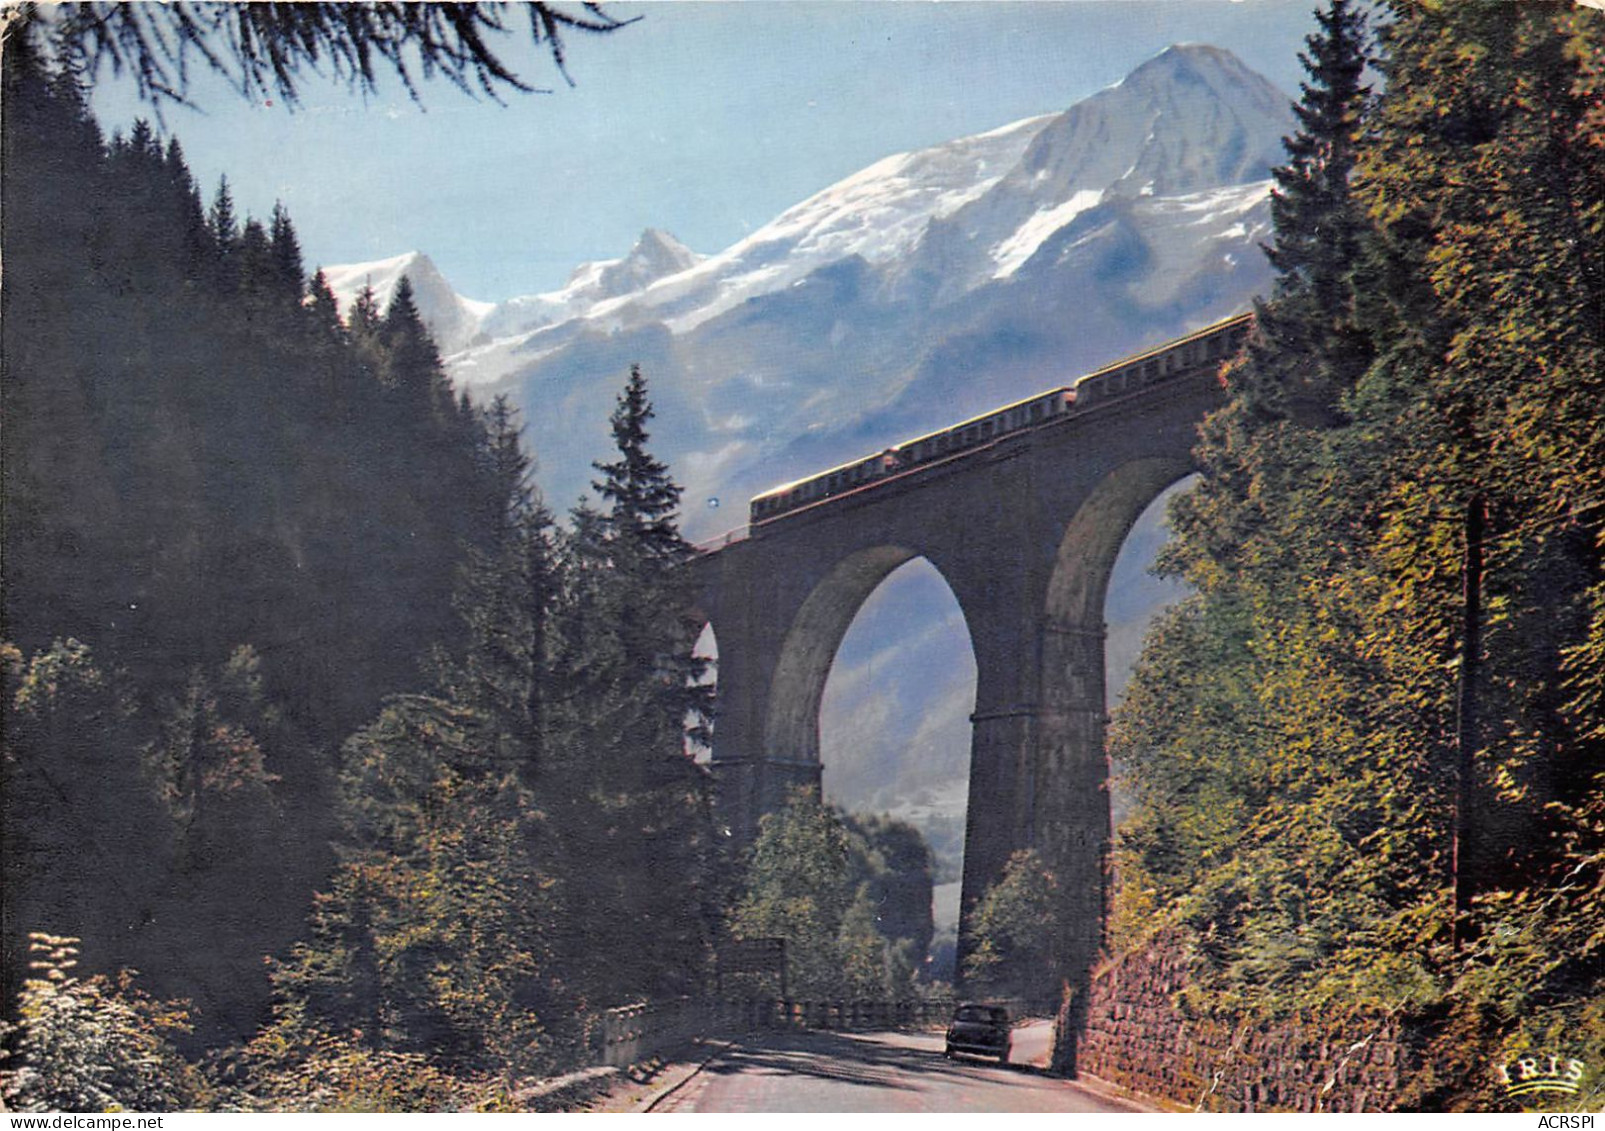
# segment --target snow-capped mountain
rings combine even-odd
[[[648,228],[624,258],[582,264],[573,271],[566,285],[560,290],[539,295],[518,297],[499,305],[482,319],[478,344],[515,339],[534,330],[593,313],[607,301],[641,292],[660,280],[690,270],[705,258],[690,250],[669,233]],[[494,381],[497,374],[482,372],[475,380]]]
[[[933,230],[920,249],[923,260],[942,269],[941,296],[950,297],[1015,273],[1050,237],[1099,204],[1134,204],[1150,199],[1188,198],[1228,187],[1260,183],[1281,156],[1280,138],[1290,119],[1287,99],[1228,52],[1201,44],[1174,47],[1135,70],[1121,82],[1075,105],[1037,132],[1021,159],[995,187]],[[922,266],[918,259],[907,268],[916,275]]]
[[[457,295],[427,255],[415,251],[383,260],[324,268],[324,274],[344,317],[364,286],[371,288],[381,312],[387,307],[401,278],[407,276],[413,288],[415,303],[443,353],[450,354],[465,347],[478,331],[481,321],[494,311],[495,304],[476,301]]]

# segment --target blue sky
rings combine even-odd
[[[1301,73],[1296,58],[1317,0],[1037,0],[1033,2],[742,0],[735,2],[609,3],[608,12],[641,21],[606,37],[572,36],[568,56],[573,88],[563,83],[540,50],[508,38],[505,53],[520,73],[552,93],[510,96],[506,105],[474,100],[441,82],[425,85],[420,108],[393,82],[367,100],[332,82],[308,82],[300,109],[248,103],[210,78],[193,88],[201,110],[167,109],[165,130],[178,135],[209,198],[219,175],[227,172],[238,206],[262,217],[281,199],[295,220],[310,265],[377,259],[415,249],[428,252],[460,293],[493,301],[560,286],[578,262],[623,254],[648,225],[668,230],[699,252],[716,252],[812,193],[890,153],[922,147],[1070,106],[1176,41],[1223,45],[1293,95]],[[144,114],[125,84],[103,75],[93,102],[108,132]]]

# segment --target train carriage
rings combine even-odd
[[[1245,314],[1222,321],[1195,333],[1094,371],[1072,385],[1051,389],[972,418],[755,496],[750,502],[750,523],[754,530],[785,515],[929,465],[1009,436],[1049,425],[1057,420],[1090,411],[1184,372],[1219,363],[1238,352],[1251,330],[1253,315]]]

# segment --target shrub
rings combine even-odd
[[[242,1050],[231,1072],[245,1081],[238,1105],[247,1110],[298,1112],[443,1112],[499,1110],[508,1104],[504,1082],[488,1075],[460,1076],[448,1072],[421,1054],[372,1048],[350,1034],[331,1034],[307,1018],[303,1010],[293,1005],[282,1010],[277,1022],[265,1029]]]
[[[187,1015],[176,1003],[158,1003],[135,991],[130,971],[113,981],[102,976],[82,980],[69,973],[76,966],[77,938],[30,933],[31,968],[39,975],[27,980],[19,997],[19,1024],[0,1023],[0,1033],[9,1043],[14,1036],[16,1067],[0,1072],[0,1094],[14,1111],[160,1111],[192,1106],[199,1092],[198,1076],[171,1045],[166,1034],[188,1030]]]

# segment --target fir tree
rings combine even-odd
[[[345,327],[340,318],[338,302],[323,271],[320,267],[308,283],[305,305],[315,338],[320,339],[326,343],[340,341],[345,331]]]
[[[1365,11],[1348,0],[1333,0],[1315,13],[1319,30],[1307,38],[1307,51],[1299,55],[1309,78],[1301,84],[1302,97],[1294,108],[1300,129],[1284,141],[1289,162],[1273,171],[1271,210],[1276,242],[1265,251],[1277,273],[1271,301],[1258,307],[1259,332],[1266,344],[1254,355],[1257,364],[1271,373],[1246,375],[1250,389],[1262,393],[1264,410],[1307,425],[1328,426],[1339,419],[1341,398],[1368,364],[1370,352],[1358,315],[1354,280],[1369,222],[1354,195],[1351,181],[1371,95],[1362,79],[1369,61]]]
[[[459,574],[454,604],[466,630],[462,656],[442,662],[440,679],[447,693],[491,713],[517,741],[521,751],[517,761],[526,781],[533,782],[542,767],[547,724],[546,702],[551,693],[550,623],[558,593],[558,572],[552,519],[531,480],[531,459],[522,451],[517,413],[505,397],[498,397],[486,411],[479,451],[480,496],[485,512],[478,524],[487,536],[483,545],[470,548]]]
[[[594,466],[604,477],[593,486],[610,505],[601,518],[602,549],[610,566],[621,605],[618,620],[624,661],[653,692],[655,723],[662,728],[660,743],[681,732],[688,714],[700,726],[710,715],[709,690],[698,683],[706,665],[689,651],[698,627],[690,622],[684,576],[677,570],[695,551],[679,534],[678,519],[681,491],[664,465],[648,452],[648,425],[654,415],[641,369],[634,365],[609,423],[620,458]]]
[[[216,253],[199,190],[187,165],[179,139],[174,136],[168,143],[165,159],[172,193],[178,207],[178,222],[182,232],[182,274],[190,286],[203,286],[207,279],[207,268]]]
[[[348,327],[354,338],[365,340],[376,338],[382,320],[375,294],[370,283],[365,283],[353,301],[347,319]]]
[[[222,251],[231,249],[239,235],[238,222],[226,174],[220,178],[208,216],[208,226],[212,237]]]
[[[450,416],[454,405],[449,382],[445,374],[436,345],[424,324],[416,303],[410,279],[404,274],[398,282],[385,312],[379,331],[388,359],[388,383],[400,393],[417,420],[432,415],[443,421]]]
[[[707,711],[707,689],[691,685],[702,665],[690,655],[697,630],[688,617],[683,564],[690,552],[675,523],[680,490],[647,448],[652,412],[643,375],[635,368],[611,418],[618,459],[596,465],[603,477],[596,485],[609,509],[576,508],[567,550],[559,615],[554,619],[557,693],[551,703],[552,764],[572,802],[564,817],[565,838],[574,866],[598,861],[591,939],[604,939],[585,963],[599,979],[599,992],[619,1001],[631,994],[700,992],[712,934],[711,821],[703,772],[685,754],[686,719]],[[641,925],[638,935],[655,941],[650,951],[633,945],[610,926],[627,917]]]
[[[289,215],[281,203],[275,203],[270,222],[269,234],[274,292],[278,298],[293,303],[299,300],[303,292],[304,280],[302,255],[297,235]]]
[[[276,311],[282,313],[286,310],[285,296],[278,286],[277,269],[267,231],[258,220],[249,217],[242,227],[234,259],[234,271],[241,291],[252,302],[253,314],[266,315]]]
[[[186,101],[190,65],[197,57],[250,101],[277,96],[295,105],[306,70],[322,75],[325,69],[367,95],[376,92],[379,72],[388,66],[416,99],[415,68],[426,78],[441,76],[462,91],[497,96],[506,90],[528,92],[535,89],[517,76],[491,46],[498,37],[512,33],[500,8],[474,3],[436,3],[425,7],[383,0],[344,10],[268,4],[236,10],[183,1],[156,8],[109,3],[81,3],[45,21],[31,7],[21,10],[14,34],[67,71],[93,78],[103,64],[131,73],[140,97],[156,105]],[[565,36],[573,32],[608,33],[635,21],[609,17],[596,2],[570,6],[538,0],[526,9],[529,42],[546,47],[556,68],[564,74]]]
[[[641,560],[647,568],[661,568],[683,562],[691,550],[678,533],[677,522],[681,491],[669,476],[667,467],[650,454],[646,447],[650,436],[646,426],[654,416],[641,368],[634,365],[609,423],[619,456],[618,460],[594,465],[605,477],[592,485],[610,505],[607,517],[609,541]]]

